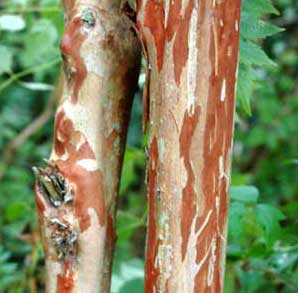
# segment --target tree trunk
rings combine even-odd
[[[145,292],[177,292],[181,293],[200,292],[222,292],[225,264],[226,234],[230,164],[232,148],[235,86],[237,73],[239,37],[240,0],[177,0],[171,1],[139,0],[137,4],[138,13],[137,22],[148,56],[150,75],[149,97],[150,101],[149,182],[148,186],[149,212],[145,280]]]
[[[63,91],[56,114],[55,123],[54,145],[50,159],[45,168],[33,168],[37,178],[36,189],[36,198],[41,228],[46,261],[46,282],[47,292],[109,292],[112,258],[115,239],[114,220],[124,146],[132,99],[137,82],[139,67],[140,47],[130,21],[120,10],[120,0],[83,0],[64,0],[66,27],[61,43],[64,72]]]

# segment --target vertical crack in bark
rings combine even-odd
[[[182,245],[181,249],[182,255],[182,262],[185,256],[187,247],[188,239],[190,232],[191,224],[197,212],[196,199],[197,196],[194,187],[195,175],[192,168],[190,154],[190,149],[195,129],[197,125],[199,118],[200,108],[198,105],[195,110],[193,115],[189,115],[187,111],[185,112],[179,141],[180,145],[180,156],[183,158],[185,167],[187,174],[187,181],[186,185],[183,190],[183,194],[181,212],[181,225]]]
[[[195,216],[191,225],[190,234],[187,245],[186,255],[183,262],[184,273],[187,278],[187,282],[184,282],[184,287],[183,292],[195,292],[195,279],[197,275],[210,256],[210,251],[212,251],[212,241],[209,245],[208,249],[204,251],[205,255],[199,259],[199,262],[197,262],[197,253],[198,255],[197,245],[199,238],[208,226],[212,214],[212,210],[209,210],[206,217],[198,230],[196,232],[196,224],[199,216]],[[188,272],[190,266],[192,269]]]
[[[197,75],[198,52],[197,43],[197,39],[198,39],[197,35],[199,17],[199,13],[198,9],[199,9],[197,1],[195,1],[195,5],[192,11],[191,15],[189,32],[188,39],[188,46],[189,50],[188,54],[187,77],[187,86],[188,100],[187,105],[189,114],[194,114],[194,110],[196,98],[196,93],[197,81],[196,83]]]
[[[158,192],[156,188],[157,173],[158,153],[158,144],[156,138],[154,137],[150,145],[149,152],[149,158],[148,175],[149,179],[148,184],[148,193],[149,209],[148,211],[149,215],[147,233],[147,242],[152,245],[152,249],[146,254],[146,272],[145,276],[146,282],[146,292],[154,292],[155,288],[157,288],[157,281],[159,272],[159,268],[156,265],[156,260],[158,253],[159,242],[157,235],[156,218],[155,214],[156,214],[155,206],[158,199]]]
[[[87,9],[91,8],[86,8],[83,10],[81,15],[75,15],[68,24],[65,31],[60,45],[62,56],[64,60],[63,64],[67,79],[68,83],[68,88],[72,90],[72,97],[71,102],[76,103],[78,99],[78,93],[81,86],[87,74],[86,66],[80,54],[80,49],[84,41],[87,37],[88,31],[84,30],[86,21],[82,20],[86,18],[86,13],[82,13]]]

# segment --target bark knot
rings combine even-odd
[[[49,203],[55,208],[59,208],[63,204],[72,201],[73,195],[70,186],[64,177],[59,170],[58,166],[47,163],[48,167],[44,168],[38,167],[34,167],[32,168],[35,175],[37,187],[40,195]]]
[[[77,242],[78,234],[76,230],[72,227],[70,223],[63,219],[56,217],[54,217],[49,220],[49,226],[52,231],[50,238],[53,246],[57,254],[59,260],[73,259],[76,254],[77,250]]]
[[[94,27],[96,22],[96,18],[95,14],[91,8],[89,7],[84,7],[81,13],[81,20],[83,21],[84,25],[84,32],[88,33],[92,27]]]

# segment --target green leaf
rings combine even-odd
[[[40,64],[50,60],[56,58],[60,55],[58,48],[58,35],[57,30],[53,24],[49,20],[45,19],[40,20],[35,22],[31,28],[29,33],[26,34],[24,41],[25,48],[22,53],[19,57],[24,67],[36,66],[36,64]]]
[[[254,87],[255,81],[256,78],[252,68],[251,67],[241,63],[239,65],[238,77],[237,88],[237,99],[239,102],[241,107],[248,116],[251,116],[251,112],[250,99],[251,98]]]
[[[245,203],[256,203],[258,199],[259,195],[259,193],[258,189],[254,186],[246,185],[242,185],[244,186],[232,186],[230,189],[230,195],[231,199]]]
[[[13,60],[13,54],[12,49],[6,46],[4,46],[0,45],[0,74],[4,73],[8,73],[11,72],[12,68]]]
[[[240,61],[248,65],[267,66],[274,66],[276,65],[266,54],[259,46],[252,42],[247,40],[242,39],[240,43]]]
[[[25,27],[25,22],[21,15],[9,15],[8,14],[0,16],[0,30],[13,31],[19,31],[24,29]]]
[[[27,205],[23,202],[15,202],[17,203],[10,204],[7,209],[6,212],[6,217],[8,221],[12,222],[25,217],[28,211],[28,209]]]
[[[15,282],[20,279],[20,274],[17,269],[17,264],[15,263],[10,262],[9,257],[10,259],[11,255],[10,252],[5,251],[3,247],[4,246],[0,246],[0,284],[1,292],[9,292],[12,290],[9,290],[9,285],[13,284]]]
[[[257,19],[259,18],[255,15],[250,13],[245,13],[244,11],[241,16],[241,36],[247,39],[256,40],[260,38],[264,38],[275,34],[284,31],[284,29],[276,26],[264,21]]]
[[[240,239],[243,233],[242,228],[243,215],[245,210],[245,207],[243,203],[237,202],[232,202],[230,206],[229,213],[229,227],[228,232],[229,230],[229,236],[233,237],[231,238],[234,239]]]
[[[292,158],[294,159],[288,159],[283,161],[283,164],[288,165],[292,165],[290,164],[294,165],[298,165],[298,159]]]
[[[264,273],[264,272],[260,270],[246,270],[241,268],[241,271],[239,267],[238,276],[238,286],[242,289],[237,291],[243,293],[269,292],[268,293],[273,291],[265,291],[267,290],[262,291],[261,289],[265,282]],[[250,267],[261,267],[263,266],[262,261],[256,260],[256,264],[253,259],[250,259]]]
[[[122,194],[126,191],[128,187],[134,183],[138,178],[138,175],[136,171],[136,167],[141,166],[143,166],[145,162],[145,156],[142,150],[135,148],[126,148],[125,154],[124,157],[124,162],[122,172],[122,177],[120,189],[120,194]]]
[[[274,268],[280,272],[289,268],[294,267],[297,265],[298,261],[298,251],[291,251],[289,252],[278,252],[274,255],[273,256],[271,260],[271,264]]]
[[[230,269],[229,270],[228,266],[225,275],[224,288],[224,292],[227,293],[235,293],[237,292],[236,285],[236,278],[235,271]]]
[[[242,7],[243,11],[248,11],[253,12],[256,14],[261,14],[270,13],[274,14],[279,15],[279,11],[274,7],[271,1],[272,0],[244,0],[242,4]]]
[[[232,178],[231,185],[248,185],[248,183],[250,179],[250,175],[248,174],[241,174],[234,172],[232,174]]]
[[[138,279],[138,287],[140,284],[140,280],[143,280],[144,276],[144,264],[142,260],[138,259],[132,259],[132,260],[121,263],[120,267],[120,271],[117,273],[113,273],[112,278],[112,285],[111,292],[124,292],[123,287],[125,288],[126,284],[131,282],[134,280]],[[124,291],[127,292],[132,292],[130,291]],[[138,292],[143,292],[141,291],[135,291]]]
[[[117,220],[117,233],[120,241],[125,240],[129,240],[135,230],[142,225],[143,225],[142,219],[139,218],[135,216],[131,213],[127,213],[122,211],[118,211]]]
[[[136,278],[131,280],[130,280],[124,283],[122,287],[121,285],[120,292],[118,293],[139,293],[143,291],[144,285],[144,278]]]
[[[31,29],[31,33],[36,34],[40,34],[38,33],[45,34],[48,38],[48,39],[47,43],[54,44],[58,39],[58,35],[57,30],[53,24],[49,19],[43,18],[45,19],[41,19],[35,22]]]
[[[270,205],[266,204],[258,204],[256,208],[256,215],[258,223],[263,227],[265,234],[265,240],[268,245],[272,245],[279,235],[281,230],[279,222],[284,219],[285,219],[285,217],[281,211],[274,207]]]
[[[269,13],[278,14],[278,11],[275,9],[270,0],[243,0],[242,3],[241,22],[240,39],[240,57],[237,90],[237,99],[241,107],[245,113],[251,116],[251,112],[250,99],[255,88],[257,79],[254,73],[254,67],[266,66],[271,67],[276,65],[256,43],[252,42],[283,31],[283,29],[268,23],[260,19],[264,14]]]

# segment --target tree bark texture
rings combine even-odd
[[[91,0],[63,0],[66,26],[61,43],[61,51],[63,59],[64,74],[63,91],[56,114],[55,121],[54,144],[50,158],[45,168],[35,167],[36,181],[36,198],[46,261],[46,292],[67,292],[109,292],[112,258],[115,239],[115,213],[123,153],[133,94],[137,84],[140,56],[140,46],[130,21],[120,10],[120,0],[105,0],[101,1]]]
[[[145,292],[177,292],[181,293],[200,292],[222,292],[225,262],[229,177],[232,147],[235,95],[238,60],[240,0],[167,0],[163,1],[149,0],[137,0],[137,25],[147,52],[150,72],[149,85],[150,108],[149,175],[148,192],[149,210],[145,281]]]

